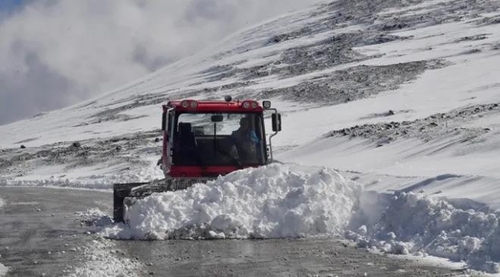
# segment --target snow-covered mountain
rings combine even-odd
[[[406,226],[408,222],[395,221],[366,230],[366,222],[348,236],[358,242],[370,237],[378,242],[369,245],[384,249],[383,239],[367,236],[367,233],[412,237],[416,249],[443,232],[450,238],[459,238],[454,253],[442,248],[446,243],[435,245],[429,253],[458,260],[481,261],[475,268],[498,271],[498,265],[485,263],[485,256],[469,255],[483,250],[494,263],[500,260],[499,247],[481,248],[481,243],[498,245],[500,198],[500,113],[500,1],[486,0],[336,0],[277,18],[240,32],[215,45],[96,99],[0,127],[0,185],[45,185],[108,188],[115,182],[149,180],[162,177],[155,165],[160,155],[160,104],[172,98],[222,99],[225,94],[240,98],[270,99],[283,115],[283,129],[274,142],[279,161],[306,166],[324,166],[337,169],[341,174],[363,185],[365,191],[403,194],[399,201],[384,201],[387,205],[405,212],[404,216],[413,217],[420,211],[409,209],[418,202],[426,212],[422,224],[438,224],[435,214],[460,217],[465,209],[474,208],[465,222],[452,220],[445,227],[428,232],[434,236],[424,239],[410,232],[390,230],[388,226]],[[479,233],[463,231],[458,235],[450,231],[470,223],[473,216],[481,227],[467,227]],[[445,204],[427,196],[449,198]],[[409,247],[393,244],[393,252]],[[416,192],[419,196],[408,196],[407,192]]]

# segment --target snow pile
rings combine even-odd
[[[197,184],[186,190],[156,194],[137,201],[126,213],[127,226],[120,224],[102,229],[102,234],[110,238],[131,239],[245,238],[284,238],[320,235],[333,236],[342,234],[352,217],[353,210],[361,192],[361,187],[353,182],[344,178],[334,170],[326,168],[308,168],[274,164],[256,169],[248,169],[237,171],[206,184]]]
[[[1,197],[0,199],[0,208],[5,205],[5,203],[3,199]]]
[[[1,277],[6,275],[8,271],[8,267],[7,267],[0,263],[0,277]]]
[[[89,246],[84,251],[84,255],[86,260],[82,266],[71,270],[72,273],[67,276],[74,277],[94,276],[98,277],[118,276],[140,276],[139,273],[141,268],[141,264],[124,257],[115,252],[116,246],[110,241],[101,239],[99,240],[93,240]]]
[[[99,209],[95,208],[94,208],[84,212],[77,212],[76,215],[80,217],[81,217],[81,219],[82,223],[91,228],[92,231],[96,232],[103,228],[104,227],[113,224],[113,220],[110,216]]]
[[[354,217],[350,227],[351,231],[346,231],[346,237],[357,242],[361,246],[379,250],[387,253],[400,254],[415,254],[421,256],[430,255],[447,258],[453,261],[465,261],[470,268],[491,272],[500,272],[500,230],[499,221],[500,213],[488,213],[472,210],[464,210],[456,208],[446,201],[429,198],[421,194],[401,193],[389,196],[375,195],[375,197],[365,195],[361,199],[361,208],[358,215]]]

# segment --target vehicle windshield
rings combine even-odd
[[[191,165],[210,166],[219,165],[252,166],[264,164],[266,159],[265,146],[265,138],[262,114],[254,113],[182,113],[177,116],[176,124],[174,134],[174,144],[173,163],[176,165]]]

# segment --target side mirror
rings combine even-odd
[[[271,101],[266,100],[262,102],[262,106],[266,109],[270,109],[271,107]]]
[[[212,115],[211,117],[211,121],[214,122],[222,122],[223,120],[223,115]]]
[[[278,132],[282,130],[281,125],[281,114],[275,113],[273,113],[272,116],[272,129],[274,132]]]

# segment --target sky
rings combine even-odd
[[[240,29],[288,11],[306,7],[320,0],[252,0],[183,0],[161,1],[131,0],[83,0],[79,1],[59,0],[0,0],[0,126],[47,111],[64,107],[98,95],[135,80],[172,62],[195,52]]]
[[[0,2],[0,16],[2,16],[2,17],[10,14],[15,11],[19,8],[23,8],[21,7],[27,2],[23,0],[3,0],[1,1]]]

